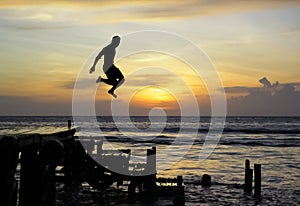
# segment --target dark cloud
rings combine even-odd
[[[249,92],[246,96],[233,97],[228,100],[228,115],[254,115],[252,116],[261,115],[269,116],[267,115],[280,116],[300,116],[300,91],[297,91],[295,86],[299,86],[299,83],[292,83],[282,84],[278,83],[270,86],[266,86],[258,88],[240,87],[234,87],[229,89],[233,93],[238,93]]]
[[[248,94],[252,92],[254,92],[260,90],[264,90],[264,88],[262,87],[253,87],[239,86],[236,86],[232,87],[224,87],[225,91],[227,94],[244,93]],[[295,82],[293,83],[287,83],[281,84],[277,86],[277,89],[281,89],[285,86],[290,85],[294,86],[298,91],[298,88],[300,88],[300,83]]]
[[[66,101],[57,102],[52,102],[42,101],[35,97],[19,96],[0,96],[0,115],[3,116],[61,116],[67,116],[72,114],[72,100]],[[111,115],[111,101],[95,101],[95,110],[98,115]],[[89,111],[85,111],[83,108],[82,115],[87,115]],[[85,107],[85,101],[79,103]]]
[[[66,81],[68,82],[64,82],[64,83],[59,85],[58,87],[62,89],[73,89],[74,87],[75,81]]]
[[[8,115],[6,116],[13,115],[67,115],[71,114],[72,108],[71,102],[51,102],[53,103],[41,101],[33,97],[19,96],[0,96],[0,115]]]
[[[249,87],[239,86],[236,86],[232,87],[226,87],[224,88],[226,93],[228,94],[241,93],[249,93],[254,90],[258,89],[258,87]]]

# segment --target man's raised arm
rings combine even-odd
[[[95,67],[99,60],[100,60],[104,53],[103,50],[105,49],[102,49],[96,57],[94,61],[93,66],[90,68],[89,73],[93,73],[95,71]]]

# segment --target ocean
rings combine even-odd
[[[210,117],[137,117],[97,117],[97,123],[92,123],[87,116],[73,121],[74,126],[85,127],[77,134],[80,138],[87,136],[91,138],[106,137],[104,147],[125,148],[131,149],[138,159],[146,148],[155,146],[157,150],[157,162],[158,176],[171,177],[182,175],[184,180],[186,205],[300,205],[300,117],[227,117],[219,140],[217,132],[212,130],[211,137],[214,141],[207,140],[207,135],[210,131],[211,121]],[[0,133],[18,130],[25,133],[43,127],[66,127],[68,120],[74,118],[65,116],[54,117],[50,116],[36,117],[24,116],[22,117],[0,117]],[[244,166],[246,158],[250,160],[252,169],[254,164],[262,164],[262,194],[260,199],[255,199],[253,195],[244,193],[242,187],[244,180]],[[57,205],[71,205],[75,201],[74,205],[98,205],[88,186],[83,185],[78,198],[68,199],[68,204],[66,204],[65,193],[58,194]],[[212,179],[212,187],[204,188],[200,185],[202,174],[209,174]],[[205,145],[209,155],[205,158],[199,154]],[[161,200],[148,205],[157,205],[170,204]]]

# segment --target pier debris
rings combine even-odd
[[[253,169],[250,169],[250,160],[246,159],[245,164],[245,176],[244,187],[244,191],[247,193],[251,193],[252,191],[253,185],[252,187],[253,175]]]
[[[201,183],[203,187],[210,187],[211,185],[211,176],[207,174],[205,174],[202,176],[202,180]]]
[[[258,198],[261,196],[261,164],[254,164],[254,191],[255,191],[254,195],[257,199]]]
[[[252,193],[253,185],[253,169],[250,169],[250,161],[247,159],[246,158],[245,165],[245,176],[244,191],[247,193]],[[254,164],[254,197],[256,198],[260,198],[261,194],[261,164]]]
[[[17,191],[18,185],[14,175],[16,170],[18,158],[18,147],[17,138],[10,136],[5,136],[0,139],[0,163],[1,167],[0,172],[0,201],[1,205],[14,206],[16,205],[17,201]]]
[[[55,200],[56,186],[56,182],[62,182],[67,189],[75,183],[81,183],[86,182],[96,190],[101,190],[105,189],[114,183],[118,185],[128,185],[128,198],[134,200],[137,198],[152,198],[166,196],[177,196],[174,200],[174,205],[184,205],[184,183],[182,175],[174,178],[157,177],[156,158],[156,146],[146,150],[146,162],[130,162],[131,153],[131,149],[125,149],[107,150],[103,148],[103,139],[88,138],[86,139],[79,139],[75,134],[78,128],[71,128],[71,122],[69,119],[67,128],[60,129],[54,128],[52,133],[49,128],[45,129],[41,128],[26,134],[16,134],[8,136],[0,136],[0,163],[4,167],[0,172],[0,200],[4,205],[15,206],[18,200],[20,206],[30,205],[37,206],[51,204]],[[18,182],[15,178],[16,169],[19,162],[18,171],[20,174],[20,186],[18,190]],[[123,174],[116,172],[122,170]]]

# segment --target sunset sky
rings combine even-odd
[[[114,1],[78,0],[73,1],[61,0],[44,1],[38,0],[5,0],[0,2],[0,60],[1,64],[0,79],[0,115],[71,115],[73,87],[78,74],[85,64],[95,58],[95,52],[109,43],[112,36],[116,35],[125,36],[132,32],[147,30],[153,30],[170,32],[188,39],[204,51],[212,61],[221,79],[228,98],[228,115],[300,115],[299,103],[300,99],[300,1],[296,0],[230,0],[226,1],[214,0],[173,1],[169,0]],[[176,99],[183,98],[184,104],[187,108],[190,100],[184,96],[185,90],[179,81],[187,82],[198,101],[200,110],[209,115],[209,93],[218,93],[217,89],[209,92],[202,80],[189,71],[188,65],[176,58],[165,54],[144,52],[116,60],[116,65],[120,67],[125,76],[127,83],[117,90],[118,101],[126,101],[130,99],[130,107],[133,115],[143,114],[153,107],[160,107],[173,114],[177,114],[178,106]],[[111,96],[107,94],[108,86],[99,84],[96,99],[96,107],[98,115],[109,115]],[[257,81],[266,76],[272,84],[279,80],[279,87],[261,89],[262,85]],[[98,75],[103,75],[101,59],[95,74],[90,75],[87,68],[87,81],[95,82]],[[131,79],[126,77],[136,68],[150,68]],[[118,54],[126,50],[122,45],[116,50]],[[149,83],[149,87],[140,88],[141,83]],[[137,92],[129,99],[128,95],[132,90]],[[174,88],[173,95],[164,88]],[[286,85],[293,86],[290,90]],[[271,96],[265,93],[270,92]]]

